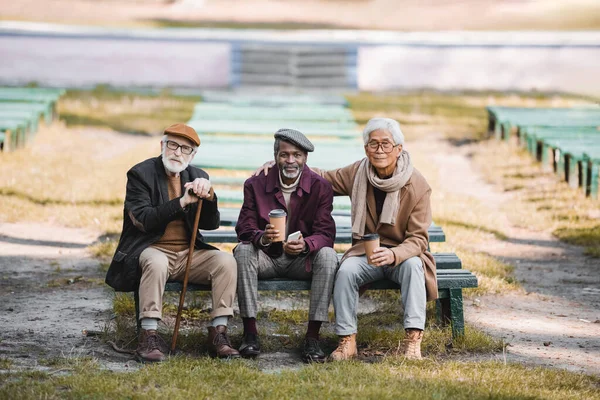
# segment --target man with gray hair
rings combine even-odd
[[[309,318],[307,331],[302,350],[302,359],[307,362],[324,362],[326,357],[319,344],[319,331],[322,323],[329,320],[328,309],[331,297],[335,274],[338,264],[333,245],[335,237],[335,224],[331,214],[333,207],[333,192],[329,183],[309,169],[306,163],[308,152],[314,151],[314,146],[301,132],[291,129],[280,129],[275,134],[274,153],[276,164],[269,174],[249,178],[244,185],[244,200],[236,228],[238,239],[241,243],[233,250],[238,266],[238,300],[244,327],[243,341],[239,350],[242,357],[256,357],[261,352],[256,324],[257,310],[257,280],[284,277],[301,280],[312,280],[310,295]],[[270,222],[269,213],[274,210],[286,216],[285,229],[279,230]]]
[[[163,361],[168,348],[157,333],[158,322],[162,317],[162,298],[167,280],[183,280],[198,201],[203,200],[199,223],[200,229],[218,229],[220,222],[217,199],[206,172],[189,165],[201,142],[196,132],[192,127],[182,124],[175,124],[166,128],[161,143],[161,156],[149,159],[138,164],[128,171],[122,235],[106,277],[106,283],[118,291],[139,291],[139,302],[141,330],[136,355],[139,360],[145,362]],[[228,318],[233,316],[233,303],[236,289],[237,267],[234,257],[204,242],[202,236],[198,234],[194,245],[189,276],[189,283],[212,284],[212,321],[208,329],[208,348],[211,355],[221,358],[239,358],[239,353],[231,347],[227,333]]]
[[[410,359],[421,359],[421,346],[426,314],[426,301],[434,300],[438,297],[435,260],[428,249],[428,228],[432,221],[430,198],[431,189],[423,176],[413,167],[409,153],[403,149],[404,137],[397,121],[387,118],[373,118],[364,126],[363,137],[366,157],[348,166],[328,171],[313,170],[330,182],[336,195],[348,195],[351,200],[352,247],[344,253],[335,281],[333,297],[335,312],[335,331],[339,338],[339,345],[330,356],[331,361],[349,360],[357,355],[357,310],[360,287],[381,279],[388,279],[400,284],[404,309],[404,326],[406,334],[399,346],[402,355]],[[367,259],[365,245],[366,239],[379,239],[379,245],[373,250],[373,255]],[[264,169],[274,164],[265,164]]]

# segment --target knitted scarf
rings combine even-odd
[[[361,239],[364,234],[367,212],[367,191],[368,183],[381,190],[387,193],[380,218],[380,222],[392,225],[395,225],[397,213],[400,205],[400,190],[407,182],[410,178],[413,172],[413,166],[408,152],[403,149],[398,158],[396,168],[392,177],[386,179],[382,179],[378,177],[368,158],[364,158],[358,168],[352,190],[352,202],[351,217],[353,238],[357,239]]]

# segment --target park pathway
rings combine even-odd
[[[485,182],[470,159],[469,154],[477,150],[477,144],[454,146],[438,138],[410,145],[417,151],[428,151],[439,172],[439,181],[443,190],[472,197],[484,203],[504,221],[501,231],[507,234],[506,241],[492,238],[483,243],[477,243],[470,250],[486,253],[515,266],[515,276],[524,289],[514,293],[490,295],[466,301],[466,321],[496,337],[503,338],[508,345],[506,357],[510,361],[551,366],[600,375],[600,261],[584,256],[582,247],[569,245],[559,241],[548,232],[529,230],[514,226],[505,213],[503,205],[515,200],[510,192],[504,192]]]

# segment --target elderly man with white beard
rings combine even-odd
[[[168,348],[157,332],[158,321],[162,318],[162,300],[166,281],[183,281],[198,200],[203,200],[199,223],[201,229],[218,229],[220,222],[217,199],[206,172],[189,165],[201,142],[194,129],[184,124],[174,124],[165,129],[161,144],[161,156],[146,160],[136,165],[128,171],[122,235],[106,277],[106,282],[117,291],[139,291],[141,330],[136,355],[141,362],[155,362],[164,360]],[[240,353],[231,346],[227,333],[228,318],[233,316],[233,303],[236,291],[237,267],[234,257],[204,242],[202,236],[198,233],[194,247],[189,275],[189,283],[212,284],[212,321],[208,329],[208,345],[210,354],[221,358],[238,358]]]

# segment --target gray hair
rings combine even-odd
[[[392,136],[395,145],[404,145],[404,136],[400,128],[399,124],[396,120],[389,118],[371,118],[367,123],[363,131],[363,139],[365,146],[369,140],[369,136],[371,132],[381,129],[389,132]]]

